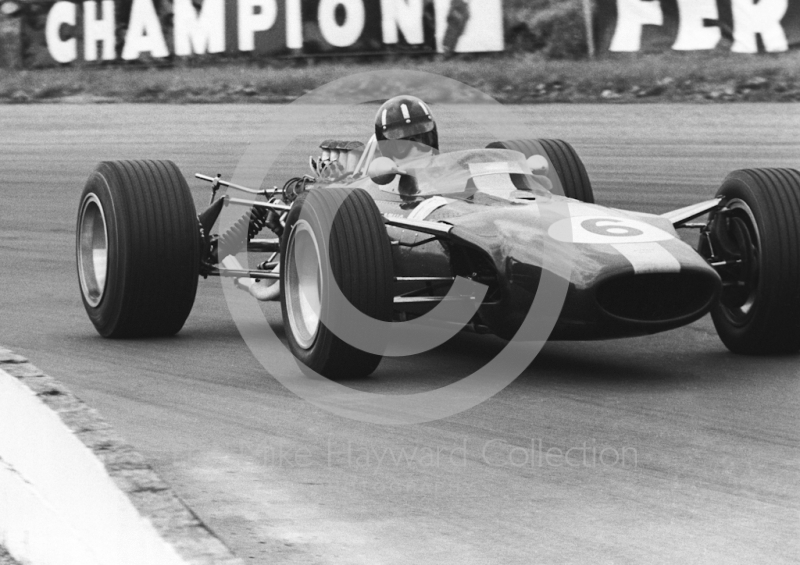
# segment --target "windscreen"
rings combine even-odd
[[[509,200],[515,198],[514,193],[521,191],[537,193],[547,193],[546,187],[542,184],[547,182],[546,178],[540,177],[541,183],[531,173],[524,156],[517,151],[501,149],[479,149],[453,152],[427,157],[405,163],[401,166],[416,179],[420,195],[468,193],[478,191]]]

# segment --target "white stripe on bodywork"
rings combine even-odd
[[[422,202],[406,217],[411,220],[424,220],[432,213],[439,208],[447,204],[448,200],[439,196],[434,196]]]
[[[430,111],[424,102],[420,101],[419,104],[422,108],[425,113],[429,118],[431,117],[431,113]]]
[[[401,104],[401,110],[403,117],[407,122],[410,121],[410,114],[408,108],[406,104]]]
[[[629,261],[633,267],[635,274],[654,273],[673,273],[680,272],[681,266],[677,258],[665,248],[657,242],[650,242],[648,243],[626,243],[612,244],[612,247],[625,257]]]
[[[387,124],[387,115],[388,109],[384,109],[382,113],[382,126],[385,128]]]

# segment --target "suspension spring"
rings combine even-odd
[[[223,257],[237,253],[240,250],[267,225],[267,221],[270,211],[265,208],[254,206],[238,220],[224,233],[219,236],[218,243],[219,257]]]
[[[267,220],[270,210],[263,208],[254,206],[251,210],[250,215],[250,219],[248,229],[248,242],[257,235],[267,224]]]

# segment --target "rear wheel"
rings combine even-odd
[[[200,260],[200,241],[196,211],[188,185],[176,165],[170,161],[111,161],[100,163],[88,179],[81,197],[76,230],[76,260],[81,292],[86,312],[100,335],[111,338],[173,335],[179,331],[190,313],[195,298]]]
[[[594,203],[594,199],[592,187],[584,165],[574,148],[567,142],[562,140],[537,139],[529,140],[513,140],[491,143],[486,148],[508,149],[517,151],[528,157],[535,155],[545,156],[551,164],[551,168],[547,176],[554,184],[557,178],[563,189],[565,196],[588,203]]]
[[[281,244],[281,309],[288,342],[293,355],[307,367],[324,376],[333,379],[367,376],[376,369],[382,357],[376,354],[364,352],[340,339],[324,324],[323,319],[342,319],[344,305],[335,303],[331,298],[330,286],[334,279],[344,297],[361,312],[380,321],[390,322],[393,303],[393,273],[390,243],[379,211],[368,193],[361,189],[328,188],[309,190],[298,198],[288,215]],[[322,259],[327,253],[330,269],[326,268]]]
[[[769,354],[792,353],[800,351],[800,172],[790,169],[750,169],[736,171],[727,176],[717,195],[724,198],[723,208],[709,217],[708,231],[702,236],[699,252],[716,264],[724,283],[720,299],[711,312],[717,332],[728,349],[739,354]]]

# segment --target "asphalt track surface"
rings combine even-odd
[[[615,563],[790,563],[799,560],[800,357],[746,358],[727,353],[708,317],[686,328],[651,337],[607,342],[550,343],[516,382],[486,402],[447,419],[413,426],[381,426],[343,419],[306,403],[269,376],[241,340],[216,280],[201,281],[195,306],[182,332],[176,338],[118,341],[99,339],[82,309],[74,266],[74,225],[80,189],[97,161],[118,158],[170,158],[185,172],[232,173],[249,137],[288,112],[279,106],[0,106],[0,282],[0,342],[25,355],[96,408],[146,456],[200,516],[240,556],[253,563],[429,563],[446,564]],[[728,170],[754,166],[800,166],[800,113],[797,105],[538,106],[517,108],[535,136],[571,140],[585,161],[600,204],[661,212],[711,197]],[[346,384],[358,389],[396,394],[434,388],[475,370],[502,349],[503,343],[489,336],[460,334],[444,346],[418,357],[385,361],[374,377]],[[373,107],[330,118],[315,134],[298,142],[299,158],[275,173],[278,177],[296,171],[318,140],[337,136],[338,127],[368,133]],[[492,141],[453,120],[441,124],[443,145],[454,149]],[[199,207],[208,201],[207,185],[189,180]],[[265,309],[273,324],[280,318],[278,306]]]

